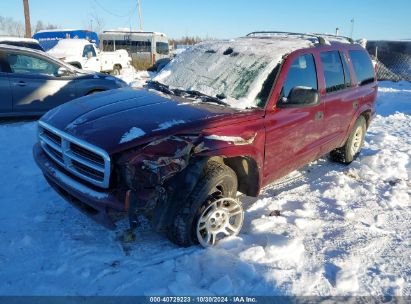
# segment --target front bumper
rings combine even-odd
[[[38,142],[33,149],[33,155],[36,162],[42,171],[48,183],[63,197],[71,204],[90,217],[107,228],[112,229],[116,227],[113,220],[113,213],[117,212],[125,212],[125,191],[96,189],[86,185],[77,178],[73,177],[61,170],[59,166],[49,159],[42,149]]]

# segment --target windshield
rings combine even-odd
[[[154,80],[173,88],[197,91],[213,97],[224,96],[224,102],[235,108],[264,107],[265,101],[258,100],[265,81],[279,63],[284,55],[296,49],[311,46],[311,42],[300,39],[280,38],[273,39],[240,38],[233,40],[204,42],[188,49],[173,60]]]

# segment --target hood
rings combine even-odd
[[[145,90],[119,89],[96,94],[80,98],[51,110],[42,117],[42,121],[80,139],[97,146],[112,154],[134,147],[165,136],[180,134],[199,134],[205,129],[223,123],[227,124],[227,117],[247,115],[247,111],[242,111],[209,103],[200,102],[161,94]],[[257,110],[261,114],[262,110]]]

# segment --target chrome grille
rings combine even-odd
[[[55,162],[69,172],[78,177],[94,185],[104,188],[108,188],[110,175],[110,159],[108,155],[104,150],[74,137],[51,126],[43,122],[39,121],[39,128],[38,135],[41,146],[47,155]]]

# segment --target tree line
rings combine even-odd
[[[25,27],[23,22],[14,20],[13,18],[0,16],[0,35],[4,35],[18,37],[24,37],[25,35]],[[40,20],[33,26],[32,27],[32,33],[35,33],[41,30],[46,30],[55,29],[59,28],[59,26],[54,24],[46,23]]]

